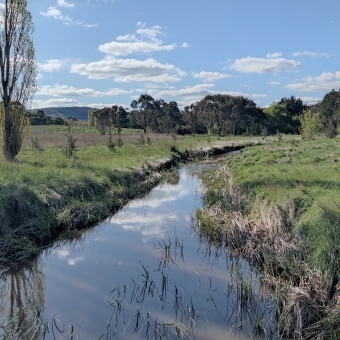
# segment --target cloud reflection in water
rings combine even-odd
[[[167,230],[174,225],[171,224],[172,221],[179,221],[180,217],[176,214],[172,212],[167,212],[165,205],[171,202],[175,202],[190,194],[190,190],[186,186],[179,184],[175,185],[165,184],[153,190],[152,194],[143,199],[135,200],[127,205],[126,209],[120,212],[106,222],[116,226],[120,226],[124,230],[134,232],[139,232],[142,236],[142,241],[147,242],[155,238],[164,239],[167,235]],[[158,207],[164,205],[164,212]],[[154,211],[157,207],[157,213]]]

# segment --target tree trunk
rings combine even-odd
[[[10,108],[8,107],[4,107],[4,112],[5,110],[4,117],[4,125],[3,148],[3,153],[5,157],[6,160],[12,162],[16,159],[15,158],[13,147],[13,142],[12,144],[13,139],[11,126],[10,119]]]

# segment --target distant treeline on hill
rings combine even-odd
[[[68,120],[72,120],[74,121],[79,120],[86,121],[88,116],[88,112],[91,107],[62,107],[60,108],[49,108],[28,110],[27,115],[29,117],[31,125],[66,125]]]
[[[103,135],[112,127],[119,129],[124,128],[132,128],[141,129],[145,132],[192,134],[215,133],[221,135],[231,134],[236,135],[262,135],[280,133],[295,134],[300,132],[302,118],[305,112],[309,112],[309,117],[318,117],[321,130],[331,137],[337,134],[340,117],[340,91],[333,90],[324,96],[322,101],[314,105],[306,105],[301,99],[294,96],[283,98],[278,102],[274,102],[269,108],[258,107],[254,101],[245,97],[217,94],[208,96],[180,110],[177,103],[173,101],[168,103],[161,99],[157,100],[147,94],[143,94],[131,103],[131,110],[116,105],[98,110],[85,107],[79,108],[59,108],[39,110],[30,113],[31,125],[48,124],[66,124],[62,118],[67,118],[66,113],[76,119],[88,120],[89,126],[96,126]],[[50,118],[51,114],[54,114],[54,119]]]
[[[45,115],[45,114],[44,110],[32,110],[27,112],[27,115],[30,121],[31,126],[32,125],[67,125],[66,121],[63,119],[59,117],[55,117],[53,118],[50,116]]]
[[[309,106],[296,97],[282,98],[279,102],[275,102],[268,108],[258,107],[254,101],[244,97],[218,94],[205,96],[205,98],[186,107],[181,112],[176,102],[167,103],[163,100],[156,100],[147,94],[143,94],[131,103],[131,111],[117,105],[97,110],[90,110],[88,120],[89,126],[96,126],[102,135],[113,127],[119,129],[125,127],[141,129],[145,132],[192,134],[215,133],[221,135],[231,134],[236,135],[263,135],[279,133],[292,134],[300,133],[302,128],[307,129],[310,133],[323,132],[332,137],[336,135],[340,117],[340,92],[334,90],[324,96],[322,102]]]

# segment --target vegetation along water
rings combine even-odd
[[[339,274],[340,220],[339,167],[340,153],[337,138],[333,139],[318,137],[313,139],[303,139],[281,140],[269,145],[257,146],[242,150],[239,156],[230,160],[216,171],[204,177],[204,182],[208,189],[204,195],[205,207],[197,212],[199,231],[213,244],[217,243],[226,246],[236,255],[240,255],[261,271],[266,282],[275,289],[276,297],[279,335],[284,338],[319,339],[339,339]]]
[[[202,183],[200,179],[202,172],[217,165],[205,162],[192,163],[166,176],[166,181],[161,183],[145,197],[131,201],[124,209],[95,228],[69,231],[39,256],[3,273],[1,279],[1,334],[4,339],[125,339],[233,339],[235,335],[241,339],[276,336],[275,302],[272,298],[273,292],[263,281],[258,279],[258,272],[245,261],[232,255],[226,248],[212,244],[196,228],[193,218],[195,209],[201,206]]]
[[[316,104],[308,105],[295,96],[285,97],[267,107],[259,107],[254,100],[238,95],[211,92],[200,100],[180,108],[177,102],[154,98],[148,92],[134,98],[128,108],[118,105],[96,108],[55,108],[28,110],[36,89],[37,67],[32,37],[34,25],[25,0],[6,0],[1,7],[0,71],[1,83],[0,128],[2,147],[0,163],[0,242],[2,339],[146,338],[225,339],[235,335],[241,338],[340,339],[340,237],[339,154],[340,91],[331,90]],[[208,173],[202,171],[207,165],[186,165],[178,174],[176,168],[181,164],[240,149],[240,154]],[[109,217],[99,228],[91,228]]]

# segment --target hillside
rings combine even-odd
[[[94,108],[86,107],[56,107],[54,108],[42,108],[40,109],[44,111],[45,115],[50,116],[54,118],[60,117],[61,118],[67,118],[71,117],[76,118],[79,120],[87,120],[88,118],[88,110],[92,109]],[[33,112],[37,110],[29,110]]]

